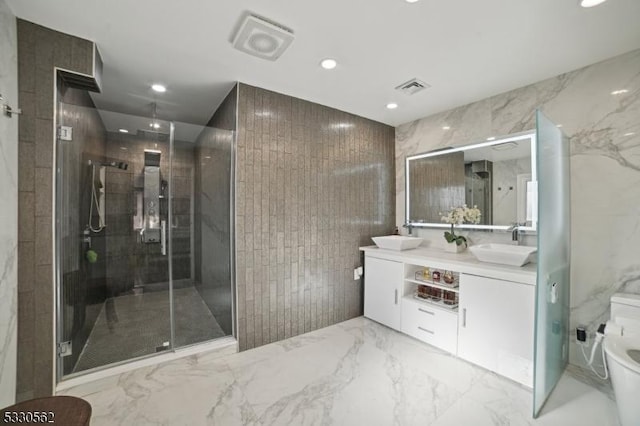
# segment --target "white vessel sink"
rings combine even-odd
[[[523,266],[531,261],[534,255],[537,251],[536,247],[489,243],[471,246],[468,248],[479,261],[493,263],[515,266]]]
[[[374,237],[372,239],[378,247],[383,249],[398,250],[404,250],[413,249],[417,247],[421,244],[423,240],[422,238],[405,236],[395,235],[386,236]]]

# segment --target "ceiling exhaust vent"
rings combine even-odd
[[[408,95],[412,95],[427,88],[431,87],[430,85],[416,78],[414,78],[400,85],[395,88],[397,90]]]
[[[279,58],[294,40],[293,32],[289,29],[273,22],[270,22],[263,18],[252,15],[248,15],[244,20],[237,32],[232,45],[237,49],[241,51],[260,58],[274,61]]]

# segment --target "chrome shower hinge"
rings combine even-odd
[[[63,342],[59,342],[57,345],[57,353],[58,357],[65,357],[71,355],[72,355],[72,342],[70,341],[67,341]]]
[[[73,128],[69,126],[60,126],[58,129],[58,136],[60,140],[65,141],[72,141],[72,134]]]

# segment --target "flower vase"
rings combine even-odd
[[[459,253],[463,252],[466,248],[466,246],[464,243],[459,245],[454,242],[449,243],[445,241],[445,251],[451,253]]]

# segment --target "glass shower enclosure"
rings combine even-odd
[[[169,121],[96,108],[86,91],[70,88],[59,94],[56,195],[56,247],[58,380],[174,349],[233,335],[232,234],[232,166],[234,131]]]

